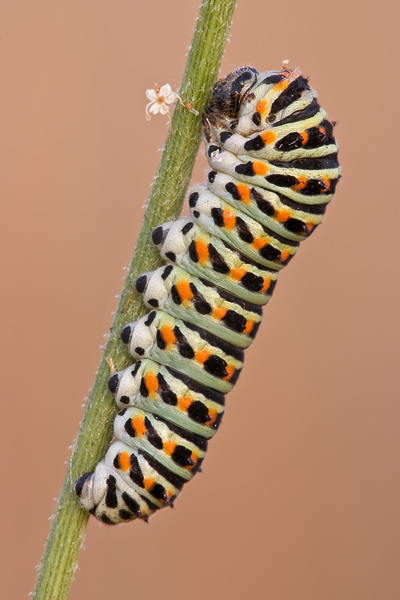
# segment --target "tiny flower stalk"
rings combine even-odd
[[[177,99],[185,106],[176,105],[172,118],[171,129],[166,141],[157,174],[147,206],[146,213],[109,334],[67,468],[66,476],[60,492],[45,550],[39,568],[36,586],[32,596],[33,600],[66,600],[75,573],[89,515],[81,509],[72,489],[72,482],[84,472],[91,470],[104,455],[112,437],[112,424],[116,412],[113,398],[107,389],[107,382],[110,375],[110,357],[115,368],[120,370],[131,364],[131,359],[119,339],[119,334],[124,324],[138,318],[144,311],[142,301],[132,294],[133,285],[139,273],[160,266],[161,262],[151,242],[151,231],[157,224],[176,218],[181,209],[200,141],[201,112],[208,99],[216,79],[229,31],[236,0],[202,0],[179,95],[167,84],[147,95],[149,101],[146,114],[166,114]],[[101,430],[105,435],[96,435]]]

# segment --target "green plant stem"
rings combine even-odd
[[[133,294],[134,282],[140,273],[160,266],[161,260],[151,243],[151,230],[162,222],[175,219],[180,213],[200,141],[201,113],[216,79],[229,31],[236,0],[203,0],[200,9],[191,45],[180,91],[180,95],[184,103],[188,103],[200,113],[196,116],[185,107],[177,103],[172,120],[170,134],[166,142],[133,257],[130,264],[112,325],[108,334],[104,350],[86,406],[84,414],[68,465],[65,479],[60,492],[45,550],[39,568],[37,583],[33,595],[33,600],[65,600],[68,596],[82,545],[89,515],[81,509],[72,488],[74,480],[84,472],[91,471],[104,456],[112,437],[112,425],[116,412],[113,396],[108,392],[107,385],[110,369],[106,359],[112,357],[116,370],[123,369],[133,362],[119,338],[120,331],[127,322],[137,319],[146,309],[138,296]]]

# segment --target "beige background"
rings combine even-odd
[[[246,357],[246,368],[234,392],[229,395],[223,427],[211,444],[203,473],[184,489],[174,511],[164,510],[147,526],[139,522],[111,529],[91,520],[70,600],[121,598],[206,599],[267,598],[273,600],[392,600],[400,598],[399,555],[399,413],[398,342],[399,336],[398,185],[399,113],[397,0],[321,3],[316,0],[273,2],[239,0],[221,74],[246,63],[263,70],[280,68],[283,58],[309,75],[323,106],[336,121],[343,175],[326,220],[280,278],[273,302],[266,308],[262,330]],[[141,1],[82,0],[3,0],[0,9],[1,92],[0,97],[1,133],[2,322],[1,337],[2,395],[1,598],[22,599],[31,591],[72,442],[82,414],[82,404],[93,379],[102,344],[136,237],[167,129],[167,120],[160,117],[145,122],[145,88],[168,82],[177,90],[197,12],[198,0]],[[204,180],[205,160],[200,157],[193,182]]]

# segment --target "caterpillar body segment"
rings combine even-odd
[[[144,274],[136,281],[136,290],[143,294],[143,299],[148,308],[155,308],[165,311],[174,316],[190,322],[224,339],[228,342],[242,348],[248,347],[254,338],[261,320],[262,312],[261,307],[241,300],[207,281],[191,275],[176,265],[169,264],[151,273]]]
[[[122,441],[116,441],[109,449],[104,460],[105,464],[115,475],[118,481],[123,480],[125,484],[135,491],[137,495],[143,497],[146,503],[150,509],[155,510],[168,504],[172,504],[182,487],[182,482],[178,480],[173,483],[165,478],[157,471],[152,466],[147,458],[145,450],[139,452]],[[115,428],[123,418],[118,415],[115,424]],[[132,418],[135,423],[136,414],[132,414]]]
[[[74,489],[80,500],[82,507],[106,524],[113,524],[140,518],[147,521],[149,516],[156,510],[156,506],[148,501],[143,495],[138,493],[131,483],[119,476],[115,468],[103,460],[97,466],[94,473],[86,473],[75,482]],[[112,444],[107,455],[115,450]]]
[[[333,125],[326,117],[326,113],[321,109],[318,113],[303,122],[292,122],[261,133],[257,131],[248,137],[236,133],[228,134],[224,132],[219,137],[219,147],[237,156],[247,155],[256,159],[275,160],[284,160],[288,161],[300,158],[306,158],[326,156],[337,151],[337,147],[333,135]]]
[[[201,228],[210,234],[220,238],[229,245],[236,247],[240,245],[244,255],[251,260],[273,270],[279,270],[286,266],[298,249],[298,242],[290,241],[281,237],[277,233],[273,234],[267,228],[215,195],[206,188],[196,188],[189,197],[189,203],[193,219],[199,224]]]
[[[253,219],[263,226],[288,240],[301,241],[310,234],[315,227],[322,221],[326,205],[317,205],[316,209],[307,205],[290,202],[283,196],[256,186],[249,186],[237,179],[222,173],[211,171],[208,176],[208,189],[214,194]]]
[[[204,458],[207,447],[207,440],[183,429],[157,416],[152,415],[135,407],[123,409],[116,417],[114,425],[114,436],[139,453],[143,453],[147,457],[152,457],[156,464],[166,468],[172,474],[177,476],[184,481],[190,480],[194,473],[198,471]]]
[[[243,350],[194,325],[176,318],[163,311],[153,310],[138,321],[127,325],[121,333],[122,340],[128,344],[131,355],[137,359],[149,357],[161,364],[166,365],[219,392],[228,393],[236,382],[241,370],[244,357]]]
[[[206,439],[211,438],[216,432],[220,424],[224,409],[225,400],[222,394],[193,380],[186,376],[149,359],[138,361],[133,365],[124,370],[114,374],[109,380],[109,389],[114,392],[117,405],[122,409],[131,406],[135,406],[156,416],[163,418],[176,425]]]
[[[257,186],[276,192],[282,192],[282,188],[286,188],[285,192],[288,198],[298,203],[313,204],[327,203],[332,199],[339,176],[339,170],[335,165],[337,161],[337,152],[321,158],[317,157],[302,159],[295,159],[291,161],[276,161],[248,160],[248,157],[239,157],[227,152],[218,152],[217,146],[211,145],[214,149],[210,157],[209,163],[212,169],[223,172],[238,179],[245,184]]]
[[[260,305],[267,303],[270,299],[276,284],[277,272],[255,262],[244,255],[241,251],[234,248],[219,238],[204,232],[189,216],[172,224],[168,223],[156,228],[153,233],[153,240],[158,247],[164,260],[177,264],[189,273],[209,281],[243,300]]]
[[[166,264],[155,271],[142,274],[135,284],[150,311],[136,322],[127,324],[120,335],[136,362],[129,367],[112,375],[108,384],[120,410],[114,422],[115,440],[93,473],[85,473],[75,483],[74,489],[82,505],[104,523],[113,524],[140,518],[144,520],[164,506],[171,506],[184,485],[201,467],[209,442],[219,427],[225,407],[225,395],[236,383],[243,364],[243,350],[251,344],[259,328],[263,306],[270,300],[280,271],[297,252],[300,242],[311,234],[321,222],[340,176],[333,126],[318,103],[316,95],[298,69],[260,73],[250,66],[238,69],[216,84],[203,116],[203,129],[207,157],[210,167],[206,183],[192,190],[189,196],[189,216],[157,226],[151,237]]]

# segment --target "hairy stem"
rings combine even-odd
[[[112,425],[116,411],[114,400],[107,387],[110,370],[106,359],[111,357],[117,370],[123,369],[133,362],[119,338],[120,330],[128,322],[136,319],[146,311],[140,297],[132,294],[136,278],[143,271],[153,269],[161,265],[160,257],[151,244],[151,230],[161,222],[175,219],[180,213],[200,141],[201,113],[216,79],[229,31],[236,0],[203,0],[199,12],[180,91],[183,102],[191,104],[200,114],[196,116],[185,107],[177,104],[173,115],[170,135],[166,142],[140,233],[121,294],[119,303],[87,403],[52,520],[52,524],[44,553],[39,568],[37,583],[33,595],[33,600],[65,600],[68,596],[82,545],[89,515],[80,508],[78,501],[72,490],[73,481],[84,472],[91,471],[104,456],[112,437]]]

